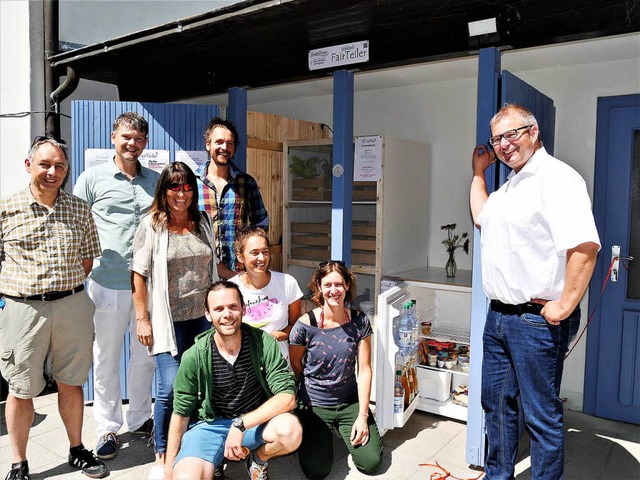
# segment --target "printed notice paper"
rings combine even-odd
[[[179,161],[184,163],[188,165],[196,175],[199,177],[203,170],[208,160],[210,159],[209,152],[205,151],[189,151],[179,150],[175,152],[175,161]]]
[[[145,149],[138,159],[142,165],[160,173],[164,167],[169,163],[170,157],[169,150],[159,150]],[[108,161],[112,160],[115,155],[115,149],[94,149],[90,148],[85,150],[85,170],[92,167],[105,163]]]
[[[377,181],[381,179],[382,147],[382,136],[360,136],[356,137],[355,146],[354,169],[354,176],[353,181]]]

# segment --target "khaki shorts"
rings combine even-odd
[[[5,297],[6,303],[4,310],[0,310],[0,372],[9,384],[10,391],[16,398],[27,399],[35,397],[44,389],[46,383],[44,379],[44,365],[47,353],[51,353],[52,375],[57,382],[73,386],[81,386],[86,382],[91,365],[94,334],[93,318],[95,306],[84,290],[76,294],[51,302],[45,302],[37,300],[19,300]]]

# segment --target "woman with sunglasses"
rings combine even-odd
[[[279,343],[283,355],[289,363],[289,347],[288,343],[289,333],[293,325],[301,313],[301,300],[303,293],[294,277],[288,274],[272,271],[268,269],[270,258],[270,247],[267,233],[263,228],[256,226],[249,226],[238,232],[235,242],[235,251],[238,262],[244,267],[244,271],[229,279],[239,286],[245,301],[246,309],[242,322],[270,333]]]
[[[196,177],[190,168],[182,162],[176,162],[166,166],[162,172],[156,188],[154,200],[148,213],[142,220],[134,238],[133,247],[133,257],[131,262],[133,301],[136,314],[138,339],[155,358],[157,391],[154,407],[156,465],[151,470],[149,479],[163,478],[169,423],[173,406],[173,384],[183,352],[194,344],[195,336],[211,327],[204,316],[205,297],[208,287],[218,279],[211,218],[198,210]]]
[[[382,445],[378,429],[369,409],[372,375],[370,359],[372,329],[368,318],[364,313],[347,307],[356,294],[355,277],[342,261],[322,262],[314,273],[309,286],[312,293],[312,298],[319,306],[301,317],[293,327],[289,336],[291,365],[299,382],[298,405],[297,413],[303,427],[303,440],[298,452],[300,465],[306,477],[312,480],[322,479],[329,475],[333,462],[332,432],[335,427],[343,439],[352,456],[355,466],[364,474],[373,474],[380,466],[382,458]]]

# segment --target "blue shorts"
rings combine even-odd
[[[224,456],[224,449],[227,436],[231,427],[232,419],[217,419],[212,422],[200,421],[192,425],[184,435],[182,439],[181,447],[175,460],[174,465],[184,458],[191,457],[200,458],[213,464],[214,468],[222,463]],[[265,443],[262,434],[265,424],[247,429],[244,434],[242,445],[253,451]]]

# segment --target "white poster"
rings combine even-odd
[[[360,136],[356,137],[355,146],[354,169],[354,176],[353,181],[377,181],[381,179],[382,147],[382,136]]]
[[[188,151],[180,150],[175,152],[175,162],[179,161],[184,163],[188,165],[199,178],[207,162],[210,158],[209,156],[209,152],[205,151]]]
[[[139,158],[140,163],[144,166],[160,173],[164,167],[170,160],[170,155],[169,150],[157,150],[145,149]],[[85,149],[85,169],[99,165],[111,160],[115,155],[115,149]]]
[[[155,150],[145,149],[138,159],[142,165],[155,171],[160,173],[163,169],[170,161],[170,154],[169,150]]]
[[[114,157],[115,153],[115,149],[86,149],[85,152],[84,165],[84,169],[86,170],[92,167],[100,165],[110,160]]]

